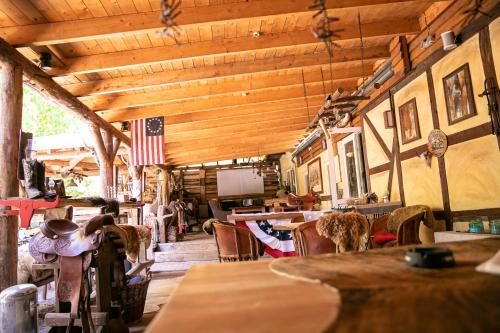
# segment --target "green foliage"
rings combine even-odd
[[[70,177],[64,180],[65,184],[65,189],[66,195],[70,196],[74,198],[78,198],[92,196],[99,196],[98,184],[99,180],[99,176],[94,176],[90,177],[85,177],[81,182],[77,182],[79,186],[75,187],[67,187],[70,181]]]
[[[32,133],[35,137],[40,136],[55,135],[60,134],[80,132],[80,128],[82,127],[82,123],[60,107],[54,103],[44,98],[28,87],[24,86],[23,89],[23,114],[22,125],[23,131]]]

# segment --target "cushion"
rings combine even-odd
[[[394,234],[387,232],[382,231],[374,233],[373,238],[374,242],[379,245],[383,245],[388,242],[391,241],[393,241],[397,239],[397,236]]]

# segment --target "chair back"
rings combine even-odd
[[[219,200],[215,199],[211,199],[210,201],[209,199],[209,205],[212,211],[213,217],[221,221],[227,222],[227,216],[231,213],[228,211],[224,211],[221,206]]]
[[[422,244],[419,235],[420,224],[424,217],[425,213],[423,212],[418,214],[417,214],[408,218],[401,223],[398,227],[397,232],[397,246],[416,244]]]
[[[232,225],[223,223],[213,223],[212,226],[218,250],[219,257],[219,261],[243,261],[258,260],[258,243],[256,237],[252,234],[250,230]]]
[[[317,255],[328,253],[336,253],[336,244],[329,238],[319,235],[316,229],[317,221],[311,221],[302,224],[294,230],[294,236],[297,240],[295,243],[298,248],[295,253],[299,256]]]

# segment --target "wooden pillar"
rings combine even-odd
[[[19,138],[22,116],[22,84],[23,74],[22,67],[13,62],[0,57],[0,169],[2,173],[0,180],[0,198],[4,199],[8,197],[19,196],[19,182],[17,178]],[[17,283],[17,272],[18,250],[17,246],[18,232],[18,217],[0,216],[0,291]]]
[[[111,194],[109,190],[114,185],[114,177],[113,162],[120,142],[119,140],[113,141],[113,137],[107,132],[101,132],[100,128],[95,125],[89,125],[94,139],[99,164],[100,184],[100,196],[104,198],[110,198]]]
[[[167,170],[161,169],[160,173],[161,173],[160,177],[159,178],[161,181],[161,189],[162,193],[161,194],[162,204],[166,206],[168,206],[169,202],[169,178],[170,178],[169,174]]]

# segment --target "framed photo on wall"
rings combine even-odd
[[[401,130],[402,144],[406,144],[412,142],[421,138],[416,101],[416,98],[414,98],[399,107],[400,125]]]
[[[316,193],[320,194],[323,193],[323,185],[321,165],[321,161],[320,156],[312,161],[308,164],[308,191],[311,189]]]
[[[445,77],[443,79],[444,90],[448,120],[448,124],[451,125],[476,115],[476,112],[472,88],[470,72],[468,62],[466,64],[460,67]]]

